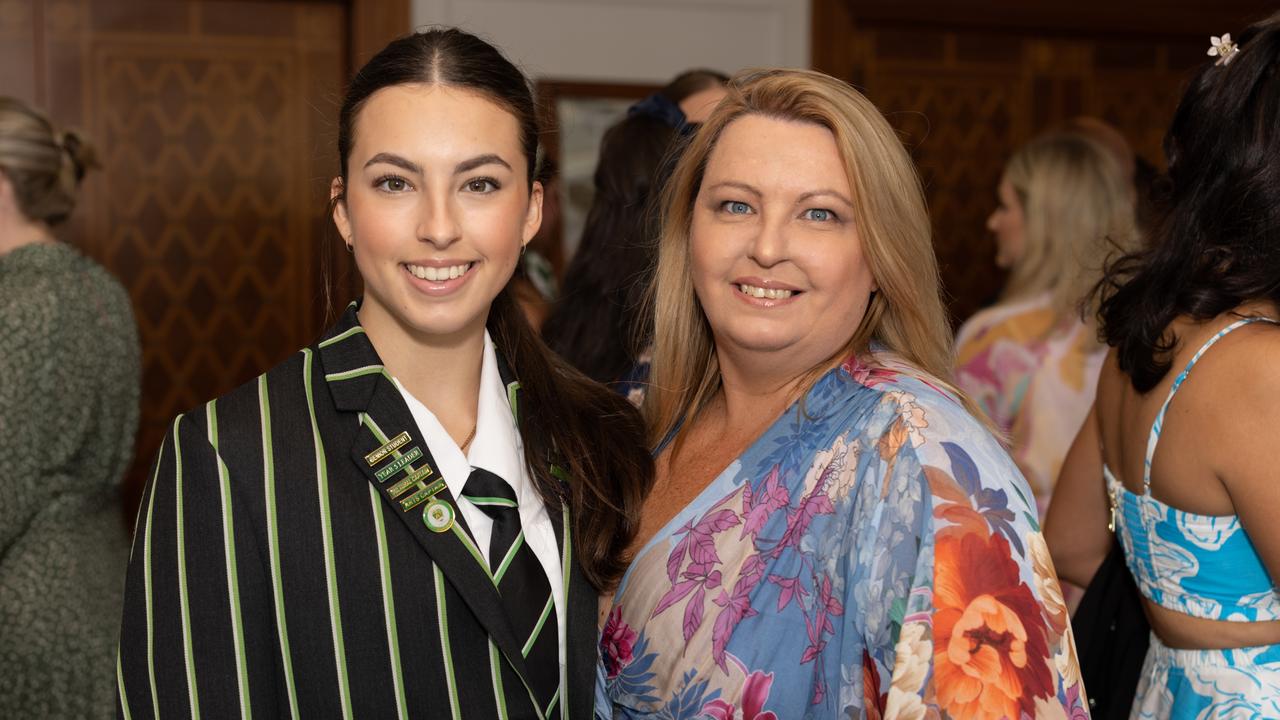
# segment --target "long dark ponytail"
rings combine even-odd
[[[1116,348],[1118,363],[1139,393],[1153,389],[1168,372],[1179,340],[1168,328],[1177,316],[1208,320],[1252,300],[1268,300],[1280,306],[1280,17],[1280,12],[1250,27],[1237,38],[1239,51],[1226,62],[1206,62],[1195,74],[1180,101],[1164,143],[1169,163],[1170,187],[1166,213],[1155,228],[1148,249],[1124,256],[1110,266],[1096,290],[1100,295],[1101,332],[1106,342]]]
[[[539,494],[553,513],[567,502],[572,514],[573,549],[589,581],[601,591],[613,588],[626,566],[625,552],[638,530],[640,509],[652,480],[653,462],[644,444],[644,424],[628,401],[588,379],[549,351],[528,324],[507,287],[503,289],[491,304],[487,325],[499,351],[520,380],[522,388],[518,418],[526,462]],[[535,177],[539,131],[532,94],[526,77],[493,46],[456,28],[434,28],[394,40],[360,69],[351,82],[340,112],[338,144],[343,185],[347,176],[347,161],[354,142],[354,125],[361,107],[378,89],[405,84],[439,84],[478,92],[509,111],[518,120],[530,188]],[[566,470],[567,483],[552,473],[553,462]]]

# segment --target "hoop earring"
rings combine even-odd
[[[344,243],[347,251],[352,254],[354,253],[354,235],[349,240]]]

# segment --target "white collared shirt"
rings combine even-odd
[[[493,520],[476,506],[462,496],[462,491],[473,467],[483,468],[500,477],[513,487],[526,544],[533,552],[547,576],[551,589],[558,625],[558,647],[561,668],[565,667],[566,623],[562,565],[553,528],[546,509],[529,475],[524,459],[522,441],[508,401],[507,391],[498,371],[495,347],[487,330],[485,335],[477,410],[476,432],[466,456],[430,410],[407,391],[399,381],[395,381],[451,494],[454,498],[477,546],[487,559],[489,555]]]

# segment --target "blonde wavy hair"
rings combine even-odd
[[[1138,236],[1133,190],[1113,152],[1091,138],[1074,131],[1057,131],[1038,137],[1019,149],[1006,164],[1002,179],[1010,184],[1021,205],[1024,221],[1024,249],[1021,257],[1014,263],[1002,298],[1015,300],[1050,292],[1052,305],[1061,320],[1077,312],[1090,321],[1097,309],[1089,293],[1100,278],[1108,257],[1136,249]]]
[[[718,391],[721,381],[712,332],[693,286],[690,245],[691,214],[710,156],[726,127],[742,116],[753,115],[814,124],[830,130],[840,151],[852,191],[861,248],[877,287],[862,318],[840,350],[805,374],[800,385],[801,396],[838,360],[866,350],[873,340],[951,391],[977,418],[985,417],[951,382],[953,363],[951,332],[940,296],[940,282],[922,188],[912,162],[894,130],[871,102],[844,82],[815,71],[768,69],[744,71],[729,81],[728,94],[685,147],[664,192],[662,230],[658,242],[657,263],[650,293],[654,324],[654,350],[649,388],[644,405],[651,442],[656,446],[687,418],[696,415]]]

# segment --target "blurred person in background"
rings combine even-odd
[[[691,70],[676,77],[665,88],[634,105],[626,117],[605,131],[593,181],[595,191],[577,250],[565,274],[564,289],[543,329],[543,339],[569,362],[596,381],[611,385],[638,404],[647,374],[647,349],[651,333],[643,299],[653,269],[658,217],[652,202],[659,194],[673,158],[674,144],[709,113],[724,95],[727,77],[709,70]]]
[[[74,133],[57,131],[45,117],[16,99],[0,96],[0,689],[0,717],[109,717],[114,715],[114,663],[128,547],[119,494],[121,479],[131,460],[139,412],[140,350],[128,293],[103,268],[54,236],[55,228],[71,216],[85,172],[95,164],[92,147]]]
[[[986,223],[997,239],[996,264],[1011,271],[1001,302],[970,317],[957,334],[957,381],[1010,438],[1010,450],[1035,494],[1042,516],[1069,445],[1091,406],[1105,347],[1097,338],[1093,307],[1080,304],[1101,275],[1103,260],[1112,252],[1132,249],[1137,236],[1131,183],[1112,150],[1078,132],[1053,132],[1025,144],[1008,162],[997,190],[999,204]]]
[[[1166,178],[1161,170],[1135,152],[1125,136],[1114,126],[1098,118],[1089,116],[1078,116],[1063,125],[1064,130],[1079,133],[1096,141],[1109,150],[1119,165],[1121,171],[1131,182],[1135,197],[1135,221],[1141,240],[1147,239],[1160,213],[1163,200],[1168,191]]]
[[[684,125],[695,126],[705,121],[717,105],[726,95],[725,87],[730,77],[724,74],[710,69],[692,69],[679,74],[668,83],[658,94],[678,107],[683,118]]]

